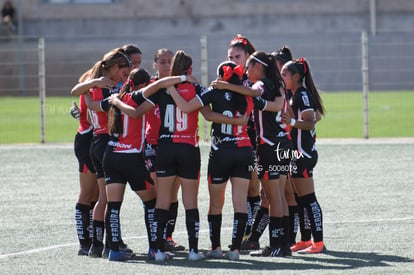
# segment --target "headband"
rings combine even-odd
[[[259,59],[253,55],[251,55],[252,59],[253,59],[261,64],[266,67],[268,67],[268,64],[267,64],[263,61]]]

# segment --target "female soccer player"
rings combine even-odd
[[[81,244],[77,255],[88,255],[91,243],[89,228],[91,223],[92,212],[98,196],[98,188],[95,170],[90,159],[89,150],[93,131],[92,127],[87,118],[87,107],[85,102],[84,95],[81,94],[79,104],[80,108],[77,109],[77,117],[79,120],[79,126],[74,141],[74,151],[79,163],[79,178],[80,188],[77,203],[75,209],[75,216],[78,239]],[[79,84],[87,80],[90,71],[87,71],[79,78]]]
[[[142,94],[154,92],[163,87],[173,85],[181,81],[181,77],[168,78],[155,82],[144,88],[150,81],[150,77],[147,71],[143,69],[134,69],[131,73],[128,80],[122,89],[120,95],[112,95],[109,101],[113,105],[109,113],[109,131],[111,136],[104,155],[103,165],[105,176],[107,199],[107,208],[105,220],[110,250],[108,259],[111,261],[121,261],[131,259],[131,255],[124,250],[120,250],[120,210],[122,203],[126,182],[130,184],[132,189],[143,200],[145,215],[145,221],[149,242],[148,259],[154,259],[155,245],[151,238],[151,226],[153,222],[155,204],[156,202],[156,191],[154,187],[148,171],[145,166],[145,162],[143,154],[145,135],[145,116],[142,116],[146,110],[144,105],[145,99]],[[119,107],[122,103],[131,107],[133,114],[129,117],[131,110],[121,113]],[[134,89],[141,89],[136,92],[131,93]],[[138,111],[138,115],[134,114]]]
[[[241,246],[242,250],[248,250],[257,249],[260,247],[259,240],[268,224],[269,224],[269,203],[262,189],[261,198],[261,204],[260,208],[256,213],[252,227],[251,234],[247,240]],[[297,227],[295,221],[299,221],[295,198],[290,181],[289,175],[285,187],[285,195],[288,208],[283,214],[283,221],[288,232],[286,232],[288,236],[288,246],[295,244],[295,235],[297,231]],[[271,54],[275,57],[277,67],[279,72],[284,64],[292,59],[292,54],[289,48],[285,46]],[[289,101],[291,94],[290,90],[286,90],[286,100]],[[291,255],[290,250],[287,246],[284,250],[286,256]]]
[[[292,92],[291,106],[294,114],[294,118],[287,113],[283,114],[282,119],[284,123],[288,124],[292,127],[291,134],[294,148],[297,152],[296,156],[292,159],[291,168],[291,174],[296,191],[299,197],[299,200],[307,210],[313,238],[313,243],[310,239],[306,240],[302,237],[301,241],[290,247],[293,252],[299,251],[303,253],[320,253],[325,249],[323,239],[323,231],[322,210],[316,198],[313,179],[313,170],[317,162],[318,154],[315,145],[316,135],[315,124],[317,111],[324,115],[324,107],[318,91],[315,87],[308,62],[302,58],[295,61],[290,61],[283,66],[281,74],[286,85]]]
[[[218,88],[226,88],[238,92],[242,94],[255,96],[254,101],[254,117],[256,130],[258,139],[257,150],[257,165],[256,169],[263,188],[270,205],[269,211],[270,215],[269,233],[270,245],[262,250],[254,251],[249,254],[252,256],[284,256],[284,249],[286,241],[285,227],[283,221],[283,214],[287,206],[284,194],[284,188],[290,160],[291,143],[288,135],[286,131],[286,126],[282,123],[281,118],[286,106],[284,85],[276,66],[274,57],[263,52],[256,52],[248,57],[246,64],[248,77],[252,84],[252,88],[230,84],[226,82],[218,81],[213,84]]]
[[[146,140],[145,155],[146,163],[156,187],[157,187],[157,181],[155,161],[156,159],[156,152],[158,144],[159,128],[161,123],[160,120],[160,114],[158,105],[157,105],[146,114]],[[167,223],[164,239],[164,246],[166,251],[180,251],[185,249],[185,247],[176,243],[172,238],[172,234],[174,230],[178,212],[178,200],[177,196],[179,187],[178,179],[175,184],[171,199],[171,205],[169,210],[170,214],[170,217]],[[161,79],[170,75],[171,59],[172,61],[173,54],[169,49],[162,48],[157,50],[154,56],[154,61],[153,66],[156,71],[156,75],[151,79],[154,81]]]
[[[209,112],[207,120],[213,120],[211,131],[211,149],[208,167],[208,178],[210,198],[210,204],[208,218],[212,248],[206,255],[210,258],[223,258],[220,239],[221,232],[222,212],[225,196],[226,185],[229,178],[232,184],[232,196],[234,211],[233,229],[231,251],[226,255],[229,260],[239,260],[239,252],[247,218],[247,211],[246,198],[254,160],[251,144],[246,125],[232,125],[238,122],[238,118],[247,117],[253,108],[252,98],[240,95],[227,90],[209,89],[188,102],[173,88],[169,88],[170,93],[179,108],[185,112],[191,112],[203,106],[211,105],[214,116]],[[225,61],[218,66],[217,71],[218,78],[236,85],[242,85],[243,67],[231,61]],[[241,119],[242,124],[248,121]],[[225,117],[217,116],[220,114]]]
[[[256,51],[254,45],[245,37],[239,34],[237,34],[230,42],[228,48],[227,55],[227,59],[234,62],[238,65],[241,65],[246,72],[246,62],[248,58],[252,53]],[[252,170],[252,176],[249,185],[247,200],[248,214],[248,218],[246,223],[246,227],[244,235],[243,240],[247,240],[247,239],[251,233],[251,229],[254,221],[255,216],[260,207],[260,183],[256,172]],[[253,116],[253,114],[251,114],[247,126],[248,132],[252,145],[254,153],[256,149],[256,134]],[[249,79],[245,73],[243,76],[243,86],[250,86]],[[260,247],[255,247],[256,250]]]
[[[116,48],[104,55],[104,58],[96,63],[92,69],[90,79],[104,78],[109,79],[108,83],[113,83],[114,86],[106,88],[95,87],[90,89],[87,95],[85,94],[86,103],[90,111],[91,120],[93,125],[93,137],[90,150],[91,159],[95,169],[97,177],[99,190],[99,196],[93,212],[93,241],[89,253],[89,257],[102,257],[102,253],[104,248],[103,242],[104,234],[104,219],[106,204],[106,196],[104,174],[102,166],[103,155],[109,138],[108,129],[108,118],[107,113],[109,106],[107,99],[111,93],[117,92],[116,83],[126,80],[130,70],[131,62],[122,49]]]
[[[198,110],[187,114],[182,112],[175,104],[173,100],[166,90],[162,90],[157,93],[148,99],[154,106],[158,103],[160,111],[161,125],[159,129],[159,134],[156,164],[158,184],[157,197],[157,203],[155,213],[155,223],[157,246],[157,252],[155,256],[155,261],[164,261],[170,258],[171,255],[165,252],[163,241],[163,231],[170,216],[169,212],[171,201],[171,195],[174,191],[174,184],[178,177],[181,186],[182,192],[183,203],[186,210],[186,221],[189,243],[189,260],[199,260],[204,258],[203,254],[198,251],[199,215],[197,202],[199,185],[199,174],[201,162],[198,144]],[[192,58],[182,51],[177,51],[173,58],[171,70],[171,76],[184,75],[191,75],[192,71]],[[196,93],[196,89],[204,89],[199,84],[195,85],[188,83],[182,83],[177,86],[177,90],[188,100],[194,97]]]

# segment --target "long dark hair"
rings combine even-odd
[[[305,83],[305,86],[312,97],[315,101],[316,106],[315,106],[318,111],[323,115],[325,114],[325,109],[321,98],[317,88],[314,83],[309,64],[304,58],[300,58],[293,61],[291,61],[285,64],[287,70],[291,72],[292,76],[297,73],[299,74],[299,81],[301,84]]]
[[[141,68],[132,70],[127,80],[122,87],[120,91],[119,98],[122,100],[125,95],[135,90],[135,88],[142,84],[148,84],[150,81],[150,75],[147,70]],[[108,126],[109,132],[112,136],[117,137],[123,133],[123,126],[120,109],[118,107],[111,105],[109,109],[108,116]]]
[[[280,87],[286,88],[285,87],[285,86],[280,74],[280,73],[277,67],[275,58],[274,56],[270,54],[270,55],[262,51],[255,51],[249,58],[249,63],[254,63],[252,64],[258,63],[262,64],[264,68],[266,78],[270,79],[271,80],[275,90],[276,90],[276,94],[280,94],[280,90],[279,92]]]
[[[176,76],[186,74],[188,73],[192,65],[192,58],[182,50],[178,50],[175,54],[172,59],[171,76]]]
[[[122,48],[117,48],[112,50],[104,55],[103,59],[95,63],[91,70],[90,77],[92,79],[98,78],[104,75],[104,72],[110,71],[110,69],[117,63],[120,68],[127,67],[131,67],[131,62],[128,56],[127,56]]]
[[[281,65],[283,65],[289,61],[290,61],[294,58],[293,57],[291,50],[286,46],[284,46],[278,50],[273,52],[272,54],[275,58],[275,59],[279,61]]]

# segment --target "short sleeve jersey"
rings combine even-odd
[[[311,152],[316,150],[315,144],[316,138],[316,129],[308,130],[304,130],[292,127],[291,134],[292,139],[294,148],[307,157],[311,159]],[[301,87],[295,93],[290,100],[290,104],[297,120],[301,120],[303,112],[310,110],[315,113],[315,104],[313,99],[307,90],[303,87]]]
[[[83,134],[90,132],[92,130],[92,126],[89,122],[87,118],[88,114],[87,106],[85,100],[84,94],[83,93],[80,97],[79,101],[80,115],[79,122],[78,133]]]
[[[123,133],[111,136],[111,138],[107,145],[111,146],[114,152],[129,153],[139,153],[142,151],[145,138],[145,115],[135,119],[130,117],[121,111],[121,116],[123,127]],[[140,95],[141,91],[135,91],[137,92],[125,94],[125,95],[122,99],[123,102],[130,106],[134,107],[134,108],[141,104],[144,100],[141,94]]]
[[[166,89],[162,89],[147,99],[154,107],[157,103],[159,105],[160,115],[160,122],[158,144],[184,143],[189,144],[194,146],[198,146],[199,137],[198,134],[198,119],[199,111],[197,110],[190,113],[184,113],[179,109]],[[185,99],[188,101],[195,97],[197,93],[201,93],[201,90],[206,89],[202,85],[185,82],[176,85],[177,92]]]
[[[239,95],[227,90],[220,90],[211,88],[198,96],[202,103],[202,105],[206,105],[211,104],[213,111],[229,117],[239,117],[245,114],[250,114],[253,109],[253,102],[251,97]],[[218,150],[225,147],[227,148],[250,147],[252,146],[247,130],[247,125],[238,125],[226,124],[212,123],[211,130],[211,145],[213,150]]]
[[[261,144],[266,143],[270,145],[274,145],[277,141],[283,138],[288,137],[286,130],[286,126],[281,120],[283,112],[285,111],[285,108],[278,112],[261,111],[261,110],[254,108],[254,117],[255,121],[256,133],[260,139]],[[258,81],[253,84],[252,88],[261,90],[261,97],[268,101],[274,101],[276,97],[281,96],[279,91],[279,87],[275,87],[270,79],[266,78]]]
[[[149,144],[153,144],[154,145],[158,144],[159,130],[161,122],[160,121],[160,112],[158,104],[156,105],[155,105],[153,109],[152,109],[146,113],[146,139]],[[154,76],[151,80],[151,83],[159,79],[155,77]]]

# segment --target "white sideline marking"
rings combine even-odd
[[[24,251],[0,255],[0,259],[16,256],[36,253],[49,250],[66,247],[78,245],[78,242],[75,243],[63,244],[44,247],[37,248]],[[352,221],[350,220],[346,221],[324,222],[324,224],[333,224],[356,223],[365,223],[378,222],[401,221],[407,221],[414,220],[414,217],[403,217],[405,218],[383,219],[376,219],[368,220]],[[125,240],[130,239],[143,239],[147,238],[146,234],[145,236],[141,236],[131,237],[125,238]],[[186,230],[179,232],[174,232],[175,235],[187,234]],[[223,231],[232,230],[232,228],[222,228]],[[208,232],[208,230],[200,230],[200,232],[204,232],[202,233]]]

